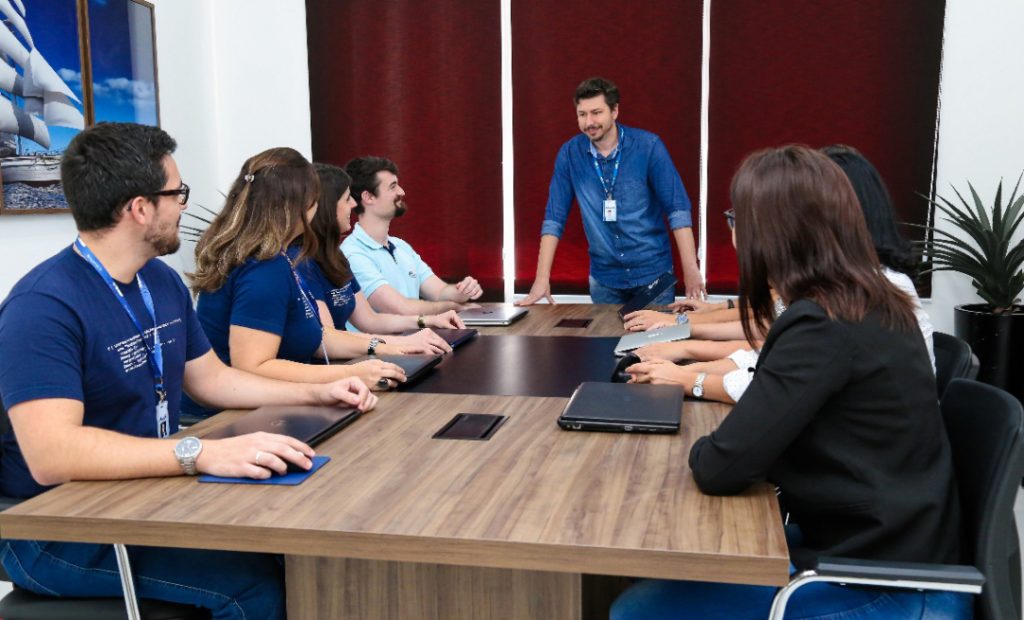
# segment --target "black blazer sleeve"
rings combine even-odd
[[[811,302],[799,301],[789,308],[774,324],[767,338],[752,382],[731,412],[711,435],[700,438],[691,449],[689,463],[698,486],[703,492],[714,495],[735,494],[764,479],[768,470],[808,424],[827,401],[846,384],[851,370],[851,349],[842,326],[829,318],[820,307]]]

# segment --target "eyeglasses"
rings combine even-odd
[[[735,226],[735,213],[734,209],[730,209],[723,212],[730,230],[734,230]]]
[[[150,193],[153,196],[178,196],[177,200],[180,205],[187,205],[190,192],[190,187],[183,182],[178,189],[164,190]]]

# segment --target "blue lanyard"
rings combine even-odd
[[[605,179],[598,161],[595,147],[591,143],[590,148],[594,167],[606,196],[609,200],[613,198],[613,193],[619,171],[620,164],[622,153],[624,130],[619,126],[619,140],[616,149],[616,155],[610,185],[606,183]]]
[[[166,401],[166,393],[163,382],[163,364],[162,349],[153,300],[149,290],[140,275],[136,274],[142,300],[153,322],[153,344],[152,348],[146,343],[145,332],[117,284],[107,270],[81,239],[77,238],[75,242],[76,247],[80,253],[101,277],[114,294],[139,333],[144,348],[146,349],[150,367],[153,375],[158,402]]]
[[[321,347],[325,363],[330,366],[330,359],[327,353],[324,338],[324,326],[316,307],[311,301],[312,295],[307,293],[307,289],[305,285],[304,280],[295,268],[291,258],[286,251],[282,251],[281,255],[285,258],[288,263],[293,276],[301,294],[304,306],[307,312],[311,314],[317,321],[321,329]]]

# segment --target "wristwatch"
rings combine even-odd
[[[707,376],[707,372],[700,372],[697,376],[692,389],[692,393],[694,397],[698,398],[702,398],[704,395],[704,389],[703,384]]]
[[[687,314],[684,313],[677,315],[675,320],[677,325],[682,325],[688,323],[689,319]]]
[[[730,298],[726,300],[727,302],[727,309],[731,309],[730,310],[735,308],[735,304],[734,299]]]
[[[202,443],[200,439],[194,436],[188,436],[181,439],[176,445],[174,449],[174,453],[185,474],[190,475],[196,475],[198,472],[196,468],[196,461],[202,450]]]
[[[423,329],[427,327],[424,315],[420,314],[417,318],[417,326],[421,329]]]
[[[367,350],[367,354],[372,356],[376,354],[376,348],[382,344],[386,344],[386,341],[383,339],[375,336],[371,338],[368,344]]]

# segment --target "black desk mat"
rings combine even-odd
[[[608,381],[618,360],[613,353],[619,339],[614,337],[538,336],[501,335],[497,336],[479,336],[459,347],[420,381],[403,391],[414,393],[429,393],[568,397],[582,381]]]

